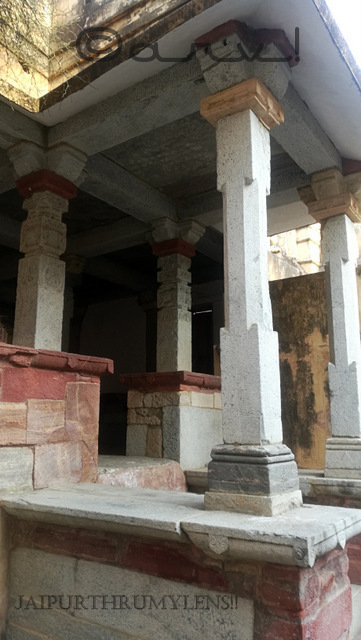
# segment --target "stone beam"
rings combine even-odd
[[[19,141],[22,140],[30,141],[40,146],[44,146],[46,139],[46,130],[43,126],[2,102],[0,102],[0,148],[5,149]]]
[[[178,206],[178,212],[180,220],[185,219],[195,218],[200,222],[206,226],[210,226],[214,223],[217,223],[222,220],[222,196],[217,190],[212,190],[212,191],[185,199],[180,202]]]
[[[186,64],[178,64],[96,105],[70,118],[66,122],[58,124],[49,131],[49,146],[63,142],[67,142],[89,155],[93,155],[164,125],[183,118],[188,115],[198,112],[200,100],[209,94],[198,63],[195,59]]]
[[[282,101],[282,105],[285,117],[285,121],[280,127],[273,129],[271,135],[283,148],[306,174],[310,174],[332,166],[341,168],[342,164],[340,155],[311,112],[290,83]]]
[[[300,203],[297,189],[295,188],[269,195],[267,199],[269,224],[272,226],[272,219],[277,213],[278,217],[281,207],[285,212],[285,229],[282,228],[282,220],[279,224],[281,225],[274,233],[278,233],[309,224],[314,224],[313,220],[307,213],[305,206]],[[188,202],[184,201],[180,207],[180,219],[190,218],[194,219],[207,227],[212,227],[222,233],[223,225],[223,216],[222,201],[217,192],[210,192],[209,194],[205,194],[204,201],[202,196],[198,196]],[[294,210],[290,224],[295,226],[289,226],[287,223],[288,218],[287,209],[291,204]],[[196,249],[207,255],[209,254],[203,250],[205,244],[203,241]],[[199,201],[200,207],[197,206],[197,201]],[[272,235],[272,229],[269,235]]]
[[[150,275],[135,269],[124,266],[110,260],[104,259],[96,258],[86,262],[83,271],[88,274],[107,281],[127,288],[136,292],[140,292],[154,287],[156,280],[156,273],[153,278]]]
[[[271,193],[267,198],[268,207],[277,206],[291,202],[295,202],[299,201],[299,196],[296,188],[308,185],[311,178],[299,167],[289,157],[286,153],[272,156],[272,161],[276,166],[272,167],[271,178]],[[201,222],[207,226],[212,226],[213,222],[217,224],[222,220],[222,195],[215,189],[202,194],[184,199],[179,203],[178,208],[179,219],[183,219],[195,217]],[[290,201],[289,197],[292,189],[293,198]]]
[[[114,162],[102,155],[92,157],[88,160],[85,171],[86,177],[81,186],[82,190],[115,207],[141,221],[147,223],[154,219],[165,217],[176,220],[176,206],[172,200],[125,170]]]
[[[4,193],[10,190],[15,188],[15,181],[12,167],[6,153],[4,151],[0,151],[0,194]]]
[[[148,226],[134,219],[128,217],[114,223],[75,234],[69,236],[67,242],[67,253],[78,255],[88,258],[97,256],[146,243],[145,234],[150,230]]]

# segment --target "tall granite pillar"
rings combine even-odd
[[[209,491],[204,498],[207,509],[231,510],[264,515],[275,515],[302,503],[294,454],[282,443],[282,434],[278,342],[277,334],[273,331],[267,272],[267,217],[266,198],[270,188],[270,144],[269,129],[283,122],[283,112],[278,102],[261,82],[253,78],[204,99],[201,104],[201,114],[216,128],[218,187],[223,196],[225,263],[225,327],[221,332],[221,359],[223,426],[224,443],[212,449],[212,461],[209,465]]]
[[[354,222],[361,222],[361,206],[357,199],[348,189],[342,174],[336,169],[329,169],[313,175],[311,185],[316,200],[309,203],[309,212],[318,221],[322,222],[321,231],[321,242],[322,260],[325,267],[328,323],[330,345],[329,382],[332,437],[327,441],[326,450],[325,475],[329,477],[361,478],[361,353],[356,270],[358,251]]]
[[[20,251],[25,254],[19,263],[14,332],[13,341],[16,345],[61,351],[62,345],[62,334],[65,276],[65,264],[60,258],[66,248],[66,227],[62,220],[62,214],[68,210],[68,200],[76,196],[76,187],[74,182],[82,172],[86,158],[81,152],[66,145],[59,145],[55,148],[46,150],[31,143],[22,142],[7,150],[14,167],[18,191],[25,198],[23,207],[29,213],[21,228]]]
[[[191,266],[191,259],[195,254],[195,245],[204,232],[204,227],[195,221],[187,221],[178,224],[168,220],[162,220],[155,227],[152,234],[153,240],[153,252],[158,258],[158,278],[159,286],[157,296],[158,313],[157,318],[157,355],[156,359],[157,371],[161,372],[172,371],[192,371],[192,327],[191,304],[191,275],[189,270]],[[175,237],[164,237],[171,235]]]

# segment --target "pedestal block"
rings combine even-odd
[[[79,482],[95,482],[97,475],[100,376],[113,372],[113,363],[109,360],[59,352],[32,349],[0,343],[0,383],[1,387],[0,404],[0,486],[1,490],[31,487],[38,489],[50,486],[56,483]]]
[[[128,409],[126,454],[130,456],[164,457],[179,462],[183,469],[195,468],[204,466],[209,462],[211,449],[221,438],[222,431],[221,422],[222,418],[221,405],[221,382],[219,377],[187,371],[159,372],[121,376],[120,381],[128,387]]]

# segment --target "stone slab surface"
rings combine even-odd
[[[76,527],[123,532],[129,534],[181,540],[187,541],[187,536],[209,555],[230,559],[248,559],[307,567],[312,566],[317,558],[338,547],[344,548],[347,540],[361,532],[361,510],[307,505],[280,516],[264,517],[235,513],[204,511],[203,496],[184,493],[121,488],[94,484],[78,484],[14,494],[4,492],[1,496],[1,505],[7,513],[19,518],[50,523],[71,525]]]
[[[155,535],[162,538],[177,539],[182,538],[181,523],[184,518],[190,517],[201,510],[203,506],[203,500],[201,496],[177,492],[158,491],[147,489],[133,489],[95,484],[83,484],[65,485],[47,490],[18,494],[19,500],[14,502],[11,494],[2,496],[4,500],[3,505],[6,511],[18,517],[43,522],[55,523],[107,531],[115,531],[140,535]]]

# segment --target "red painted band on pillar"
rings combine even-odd
[[[179,254],[184,256],[190,258],[194,257],[196,252],[194,245],[180,238],[176,238],[153,244],[152,246],[153,254],[158,257],[162,257],[174,254]]]
[[[43,169],[32,173],[31,173],[18,179],[16,183],[17,188],[21,196],[25,198],[30,196],[37,192],[45,191],[49,191],[65,199],[69,200],[75,197],[77,193],[77,187],[71,182],[65,178],[47,169]]]

